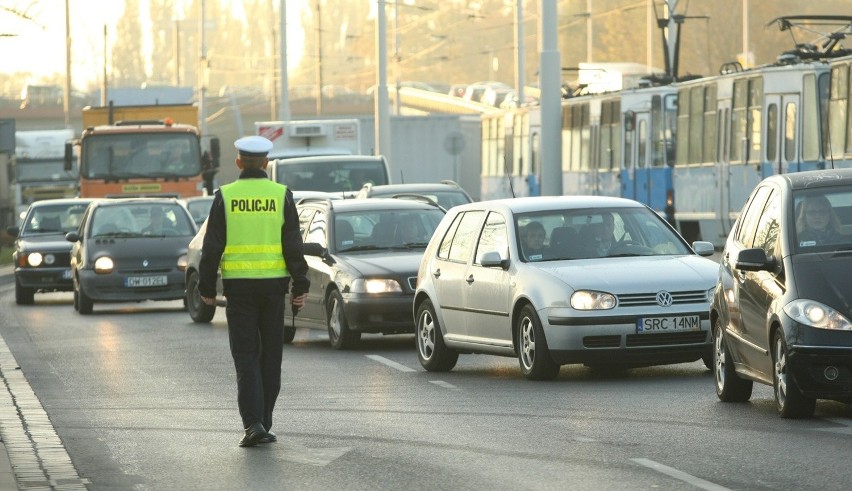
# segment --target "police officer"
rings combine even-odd
[[[245,432],[238,446],[247,447],[278,440],[271,430],[273,409],[280,390],[284,323],[284,298],[292,277],[291,305],[296,309],[303,307],[309,286],[297,212],[291,191],[285,186],[270,180],[265,172],[272,143],[263,137],[249,136],[234,142],[238,153],[236,164],[241,171],[238,180],[219,189],[214,196],[202,249],[199,290],[202,300],[209,305],[215,304],[217,271],[221,267],[231,352],[237,373],[238,405]]]

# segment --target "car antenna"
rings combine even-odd
[[[516,197],[514,192],[511,175],[509,172],[508,166],[504,160],[504,170],[507,177],[508,183],[510,190],[512,198]]]

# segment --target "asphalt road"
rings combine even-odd
[[[273,425],[280,442],[248,449],[236,446],[241,434],[224,312],[220,308],[211,324],[193,324],[179,302],[97,305],[92,316],[81,316],[72,310],[70,293],[37,295],[35,307],[15,307],[13,287],[0,286],[0,320],[6,345],[45,413],[61,447],[33,445],[42,468],[62,468],[70,480],[90,489],[489,489],[847,489],[852,473],[847,456],[852,434],[852,407],[836,402],[819,402],[815,419],[792,421],[778,419],[769,387],[757,386],[749,404],[727,404],[717,401],[711,373],[700,362],[602,373],[580,366],[564,367],[554,382],[529,382],[521,376],[516,359],[464,354],[453,372],[428,374],[418,365],[412,336],[367,336],[358,350],[332,351],[323,332],[299,330],[294,344],[285,347],[282,390]],[[26,429],[42,423],[27,403],[23,408]],[[62,458],[60,449],[67,453],[74,467],[61,467],[53,461]]]

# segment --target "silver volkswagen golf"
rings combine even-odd
[[[443,219],[428,245],[419,269],[414,305],[418,359],[427,371],[447,371],[455,366],[459,353],[480,353],[517,357],[522,373],[530,380],[554,379],[563,364],[627,368],[703,360],[709,369],[712,362],[709,307],[718,273],[718,263],[706,258],[715,252],[709,242],[694,242],[691,246],[662,218],[651,209],[635,201],[617,198],[575,196],[524,198],[473,203],[453,208]]]

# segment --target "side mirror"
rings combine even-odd
[[[751,249],[744,249],[740,251],[733,260],[733,264],[735,269],[746,271],[753,271],[770,270],[774,268],[775,264],[775,260],[767,256],[764,250],[759,248],[753,248]]]
[[[488,251],[481,256],[480,263],[483,267],[499,267],[505,269],[508,267],[508,259],[503,259],[498,251]]]
[[[64,149],[64,160],[63,162],[64,166],[64,170],[70,172],[73,168],[73,146],[71,142],[66,142]]]
[[[78,232],[67,232],[65,236],[66,241],[74,243],[75,242],[81,241],[81,237],[76,233]]]
[[[692,243],[692,247],[695,253],[701,256],[707,257],[713,255],[715,251],[713,244],[711,242],[703,241],[695,241]]]
[[[7,233],[11,236],[16,237],[18,236],[20,232],[20,228],[17,226],[11,226],[6,228]]]

